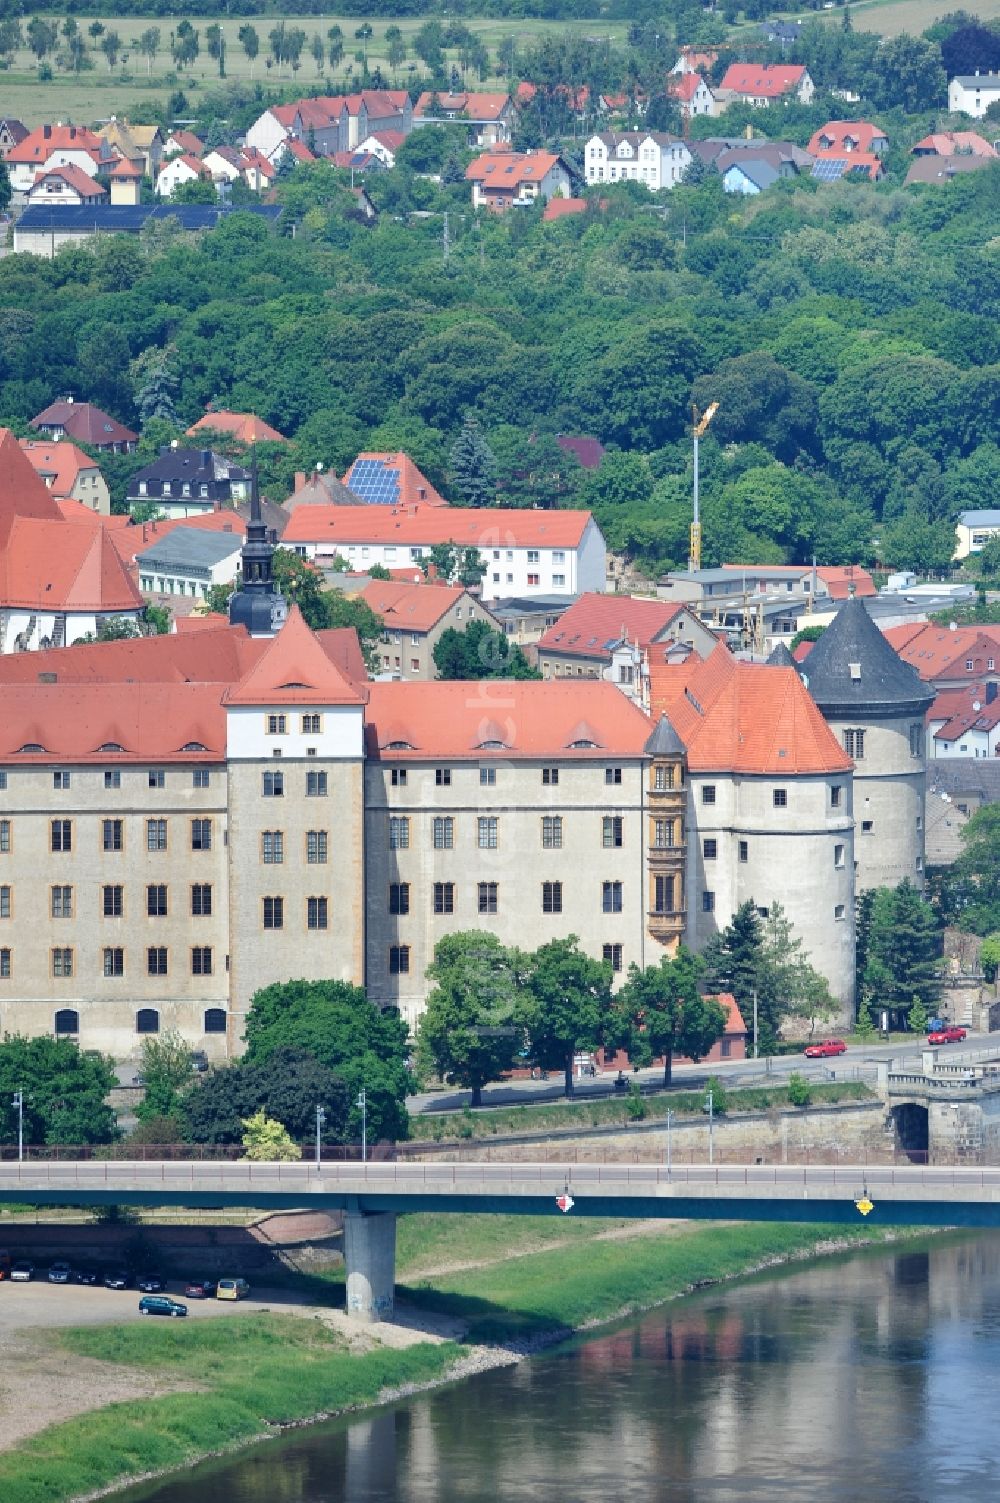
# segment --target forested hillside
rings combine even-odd
[[[997,504],[1000,480],[1000,164],[921,191],[799,181],[749,203],[724,196],[717,178],[676,190],[658,207],[637,184],[609,189],[606,209],[547,224],[536,210],[474,219],[464,184],[437,190],[399,167],[369,185],[384,209],[375,227],[365,227],[331,168],[321,164],[301,169],[279,189],[289,205],[278,235],[240,214],[200,241],[168,235],[143,243],[122,237],[60,252],[52,263],[16,255],[0,260],[0,419],[18,430],[51,399],[70,392],[137,424],[136,397],[149,373],[149,349],[165,351],[179,428],[150,424],[150,443],[200,418],[209,402],[256,412],[296,441],[286,452],[265,453],[268,489],[280,499],[295,469],[320,461],[341,471],[361,448],[407,449],[445,495],[459,499],[448,467],[464,417],[475,414],[498,462],[501,503],[593,506],[613,547],[657,568],[686,558],[690,489],[690,403],[721,405],[701,452],[706,559],[888,561],[933,568],[951,558],[953,517],[962,508]],[[596,435],[610,450],[598,472],[585,472],[553,442],[558,433]],[[450,202],[449,255],[444,257],[441,204]],[[425,219],[408,211],[434,193]]]

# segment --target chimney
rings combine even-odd
[[[300,490],[304,487],[306,480],[305,472],[300,471],[296,471],[294,475],[294,491],[296,492]]]
[[[45,124],[43,127],[43,139],[51,139],[52,129],[50,124]]]
[[[46,684],[54,684],[58,682],[58,676],[56,672],[46,671],[37,673],[38,682]]]
[[[70,126],[69,132],[71,140],[75,140],[76,134],[76,126]]]
[[[207,449],[201,451],[202,466],[208,469],[211,459],[211,451]]]
[[[996,681],[989,681],[986,686],[985,702],[988,704],[995,703],[998,693],[998,686]]]

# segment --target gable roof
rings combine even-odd
[[[446,506],[446,502],[405,452],[386,452],[366,451],[359,454],[343,478],[343,483],[351,490],[353,499],[373,504],[416,506]]]
[[[173,142],[183,153],[197,158],[204,149],[204,142],[195,134],[185,129],[174,128],[170,133],[167,139],[167,144]]]
[[[356,506],[360,504],[357,494],[351,490],[332,472],[321,471],[317,469],[308,474],[296,471],[294,492],[284,501],[284,509],[290,516],[298,507],[322,505],[345,505]]]
[[[560,155],[542,151],[535,151],[522,154],[500,147],[485,152],[467,167],[465,176],[468,181],[478,182],[490,188],[514,189],[522,183],[540,183],[551,170],[563,160]]]
[[[586,199],[571,197],[553,197],[545,206],[542,217],[544,222],[551,222],[564,217],[585,213],[589,203]]]
[[[92,403],[64,399],[53,402],[29,422],[30,427],[38,429],[48,426],[62,427],[71,438],[95,447],[117,443],[136,443],[139,436]]]
[[[923,713],[933,697],[912,667],[900,657],[872,619],[863,601],[849,597],[814,645],[802,670],[803,678],[816,704],[829,716],[847,713],[890,714]]]
[[[651,598],[589,592],[581,595],[543,635],[537,644],[537,651],[599,659],[610,663],[612,648],[625,638],[644,650],[662,634],[673,619],[683,612],[684,604]]]
[[[67,522],[57,510],[58,522],[23,516],[14,517],[0,555],[0,605],[47,611],[99,612],[135,611],[143,607],[143,599],[126,570],[106,528],[85,523]]]
[[[437,99],[437,110],[441,112],[462,113],[472,120],[497,120],[511,104],[509,92],[481,92],[435,93],[425,90],[419,96],[413,108],[414,119],[436,115],[432,105]]]
[[[69,440],[52,441],[20,439],[19,446],[40,478],[52,476],[51,485],[46,482],[46,488],[56,498],[68,498],[80,474],[86,472],[100,473],[98,463]]]
[[[75,163],[68,163],[47,169],[43,169],[37,173],[30,192],[48,180],[55,178],[64,182],[83,199],[92,200],[106,197],[108,190]]]
[[[947,156],[965,154],[992,159],[997,157],[998,153],[993,145],[976,132],[970,131],[956,131],[954,132],[934,132],[924,137],[911,148],[911,155],[918,156],[928,154]]]
[[[924,681],[931,681],[937,678],[988,671],[987,663],[1000,660],[1000,629],[980,626],[949,628],[929,622],[888,628],[884,636],[903,661],[910,665]],[[974,664],[971,669],[966,669],[965,664],[970,661]]]
[[[30,132],[8,152],[6,160],[10,164],[44,165],[55,151],[75,150],[100,156],[106,148],[101,136],[85,127],[70,125],[43,125]]]
[[[707,89],[710,94],[711,90],[698,71],[687,71],[681,74],[668,77],[667,84],[667,91],[670,95],[684,103],[690,103],[700,88]]]
[[[441,620],[466,593],[465,587],[426,583],[407,583],[394,580],[373,580],[357,593],[383,619],[387,628],[398,628],[425,633],[438,624]]]
[[[510,760],[557,757],[561,760],[599,760],[618,756],[641,757],[651,729],[647,717],[612,684],[589,680],[585,681],[505,681],[496,687],[501,691],[488,704],[475,685],[460,681],[433,681],[429,683],[377,682],[370,685],[366,732],[368,755],[388,760],[423,760],[434,757],[473,761],[494,755]]]
[[[768,65],[749,63],[733,63],[727,70],[719,87],[750,97],[778,98],[798,89],[806,73],[805,66],[780,64]]]
[[[874,143],[888,141],[887,133],[880,127],[870,121],[852,120],[831,120],[815,132],[805,148],[814,156],[829,152],[839,156],[844,153],[853,154],[859,152],[872,153]]]
[[[297,605],[292,605],[284,625],[275,637],[267,642],[259,661],[233,686],[223,694],[223,704],[235,706],[298,704],[335,705],[361,705],[363,697],[340,669],[336,667],[315,635],[306,624]]]
[[[33,518],[54,522],[63,520],[52,495],[12,432],[6,428],[0,428],[0,547],[2,547],[5,535],[16,518]]]
[[[707,660],[692,655],[682,667],[650,662],[651,703],[655,714],[665,712],[687,750],[688,765],[691,772],[737,772],[762,775],[802,775],[849,771],[851,764],[794,668],[737,662],[721,643]]]
[[[940,156],[932,155],[918,157],[909,166],[903,184],[924,183],[928,184],[946,182],[952,179],[956,174],[970,172],[990,167],[992,159],[976,154],[965,153]]]
[[[252,414],[233,413],[226,410],[210,410],[186,430],[186,436],[197,437],[203,430],[226,433],[243,442],[250,444],[266,441],[289,442],[286,438],[263,420]]]
[[[424,505],[416,507],[314,505],[295,508],[283,536],[283,543],[312,543],[327,547],[370,542],[407,545],[445,543],[480,549],[498,547],[539,547],[572,548],[579,546],[592,514],[580,510],[482,509]]]

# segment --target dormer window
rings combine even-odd
[[[596,743],[590,740],[577,740],[569,744],[570,749],[596,749]]]
[[[404,741],[398,740],[387,743],[384,749],[397,751],[402,750],[413,750],[415,749],[411,743]]]
[[[194,741],[183,744],[181,750],[185,752],[203,752],[207,751],[207,747],[203,744],[197,741]]]
[[[98,750],[102,752],[110,752],[119,753],[124,752],[124,748],[121,744],[113,742],[109,742],[101,745]]]
[[[19,748],[19,753],[28,754],[41,753],[45,751],[44,747],[37,743],[26,743]]]

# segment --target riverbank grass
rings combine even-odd
[[[154,1472],[167,1470],[265,1434],[281,1425],[327,1413],[373,1405],[386,1390],[438,1381],[461,1353],[457,1345],[421,1343],[398,1351],[378,1346],[361,1353],[350,1352],[345,1341],[318,1320],[263,1314],[176,1324],[172,1322],[67,1330],[57,1338],[67,1352],[158,1374],[167,1383],[188,1385],[191,1390],[109,1407],[47,1429],[0,1458],[0,1498],[16,1503],[58,1503]]]

